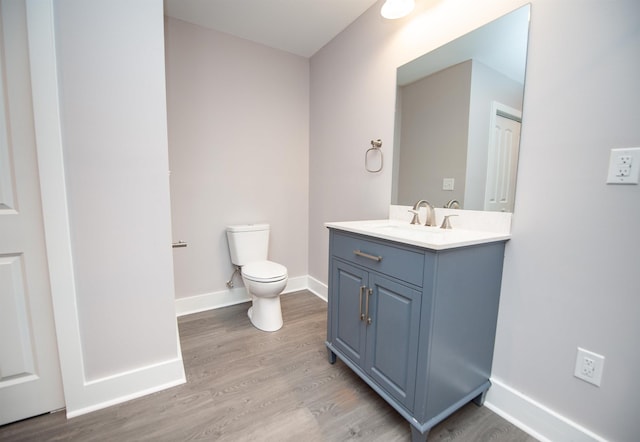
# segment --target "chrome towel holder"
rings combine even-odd
[[[376,173],[381,171],[383,167],[383,155],[381,150],[382,142],[381,138],[376,140],[371,140],[371,145],[372,147],[367,150],[365,154],[365,167],[366,171],[372,173]],[[375,155],[375,151],[379,153],[380,159],[379,167],[376,169],[371,168],[369,164],[369,159],[370,155]]]

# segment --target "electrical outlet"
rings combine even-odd
[[[609,166],[607,181],[608,184],[638,184],[640,177],[640,148],[624,148],[622,149],[611,149],[610,155]]]
[[[600,355],[578,347],[574,375],[576,377],[597,386],[600,386],[602,375],[605,356]]]

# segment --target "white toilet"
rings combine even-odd
[[[241,274],[245,286],[252,299],[252,306],[248,311],[248,315],[253,325],[257,328],[264,331],[275,331],[281,328],[283,324],[280,301],[280,294],[284,289],[287,283],[288,276],[286,266],[267,260],[270,226],[266,224],[229,225],[226,229],[232,263],[241,268]]]

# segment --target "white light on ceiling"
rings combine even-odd
[[[415,0],[386,0],[381,9],[381,14],[384,18],[391,19],[395,19],[403,17],[409,14],[413,9],[415,5]]]

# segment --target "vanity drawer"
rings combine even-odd
[[[424,254],[422,253],[371,240],[364,236],[355,234],[351,235],[344,234],[334,230],[332,234],[331,251],[332,255],[367,268],[396,278],[418,286],[422,286],[424,267]]]

